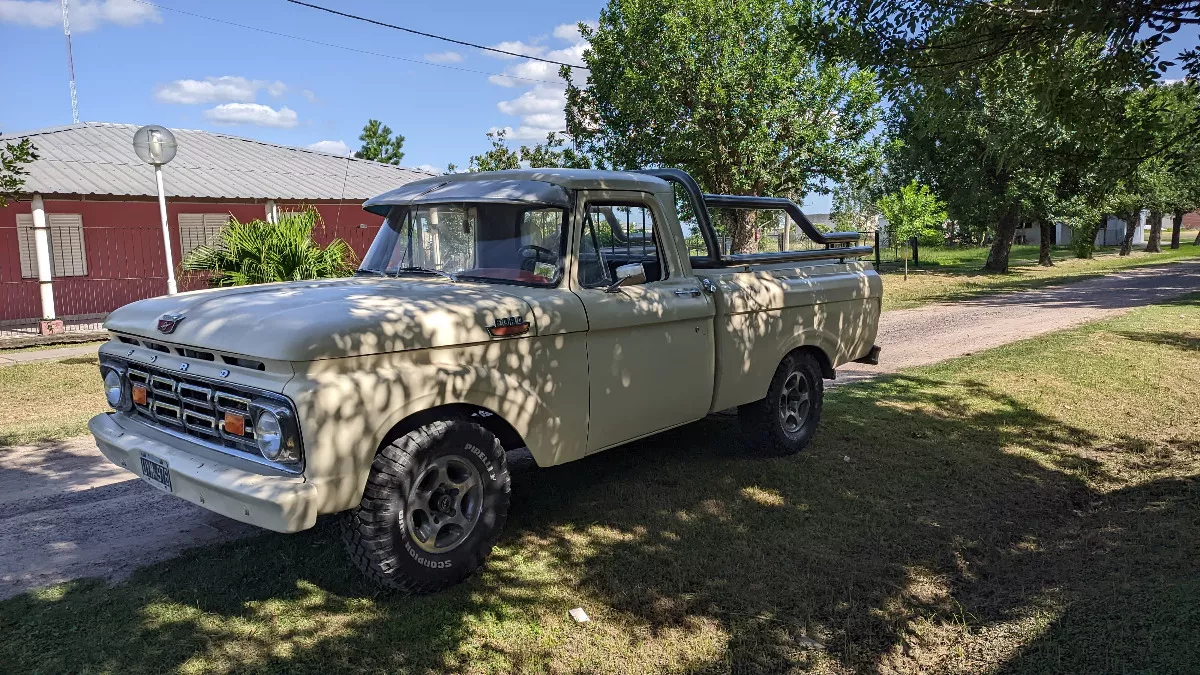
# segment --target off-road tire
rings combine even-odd
[[[788,455],[800,452],[811,442],[819,423],[823,401],[823,389],[822,370],[814,357],[803,351],[793,351],[782,360],[771,381],[766,398],[738,407],[739,419],[747,443],[753,451],[769,455]],[[807,385],[808,398],[797,428],[789,429],[781,412],[781,403],[785,386],[794,375],[798,375]]]
[[[379,585],[398,592],[412,595],[433,593],[459,583],[480,569],[502,532],[507,518],[511,489],[505,451],[493,433],[478,424],[462,419],[431,423],[407,433],[379,450],[373,462],[359,508],[347,514],[344,522],[343,539],[352,561],[364,575]],[[474,525],[454,548],[444,553],[424,551],[416,534],[411,533],[406,515],[414,481],[428,475],[438,460],[462,467],[463,462],[474,464],[482,491],[482,501]]]

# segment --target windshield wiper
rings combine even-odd
[[[416,273],[441,276],[446,278],[453,282],[459,281],[455,275],[436,269],[424,267],[409,267],[402,267],[395,270],[395,274],[406,273]]]
[[[353,276],[363,276],[367,275],[380,276],[385,276],[383,272],[377,270],[365,269],[360,268],[354,271]]]

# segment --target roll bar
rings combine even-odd
[[[859,257],[872,254],[874,248],[866,246],[855,246],[860,238],[859,232],[844,232],[822,233],[812,223],[796,203],[787,198],[731,195],[704,194],[692,176],[685,171],[675,168],[659,168],[638,171],[681,186],[688,196],[702,236],[710,253],[708,257],[693,257],[693,267],[722,267],[744,264],[762,264],[808,260]],[[733,208],[763,210],[783,210],[796,222],[804,233],[815,242],[827,246],[825,251],[798,251],[771,253],[722,255],[717,241],[716,232],[708,212],[708,208]]]

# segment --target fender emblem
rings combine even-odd
[[[510,317],[497,317],[493,325],[487,328],[491,336],[504,337],[521,335],[529,331],[530,323],[519,316],[512,316]]]
[[[185,317],[181,314],[164,314],[158,319],[157,326],[157,330],[162,333],[167,334],[173,333],[177,326]]]

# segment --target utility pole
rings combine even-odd
[[[61,0],[64,33],[66,41],[70,88],[72,115],[73,124],[78,124],[79,120],[76,91],[72,49],[68,15],[68,0]]]

